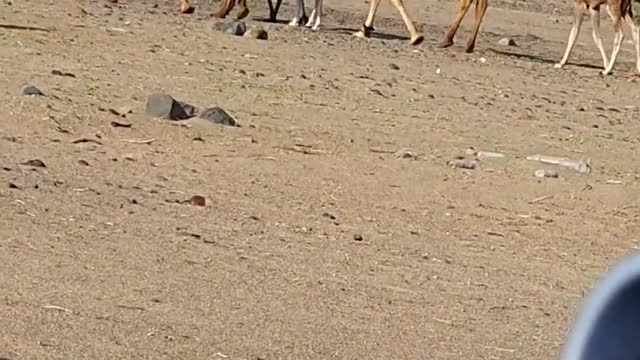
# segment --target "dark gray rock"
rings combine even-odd
[[[213,123],[218,124],[229,126],[239,127],[235,119],[232,117],[222,109],[218,107],[213,107],[205,110],[198,116],[203,119]]]
[[[197,115],[198,109],[194,106],[184,102],[180,101],[177,102],[182,106],[182,107],[189,118],[193,117]]]
[[[148,115],[159,118],[171,120],[184,120],[190,118],[188,111],[189,109],[185,110],[184,103],[182,104],[169,95],[165,94],[153,94],[148,97],[148,99],[145,110]]]
[[[44,95],[44,93],[36,87],[32,85],[28,85],[23,89],[23,93],[24,95],[33,96],[40,96]]]
[[[245,23],[240,21],[233,21],[231,22],[225,23],[222,28],[222,32],[226,34],[232,35],[241,36],[245,33],[247,29]]]

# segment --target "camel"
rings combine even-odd
[[[589,11],[593,28],[592,32],[592,36],[597,48],[599,49],[603,61],[604,69],[600,73],[607,76],[613,68],[624,37],[622,26],[622,20],[624,19],[630,27],[632,32],[632,37],[636,54],[636,64],[637,72],[640,73],[640,26],[634,21],[632,7],[632,0],[575,0],[574,9],[574,21],[570,32],[566,49],[562,58],[559,63],[555,64],[555,68],[562,68],[566,63],[574,46],[583,21],[585,12]],[[600,7],[605,4],[609,14],[613,22],[613,27],[615,32],[612,52],[609,61],[604,49],[600,32]]]
[[[451,47],[454,43],[453,39],[461,23],[474,0],[458,0],[458,7],[457,14],[452,25],[442,41],[437,45],[442,48]],[[476,0],[475,17],[475,24],[470,37],[469,37],[465,47],[465,52],[470,53],[474,51],[477,36],[488,5],[487,0]],[[417,45],[423,41],[423,36],[419,34],[413,22],[408,15],[402,0],[390,0],[400,14],[410,34],[410,44]],[[376,12],[381,0],[371,0],[370,9],[367,18],[360,31],[356,32],[354,35],[365,38],[369,37],[373,30],[373,23]]]

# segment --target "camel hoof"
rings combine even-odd
[[[439,49],[440,48],[447,48],[453,45],[455,43],[451,40],[446,39],[442,41],[438,44]]]
[[[249,9],[245,7],[241,7],[238,12],[236,16],[236,19],[239,20],[243,19],[249,15],[250,11]]]
[[[184,5],[186,6],[181,6],[179,12],[182,14],[190,14],[194,13],[195,9],[193,6]]]
[[[410,43],[412,45],[418,45],[423,42],[424,38],[422,35],[416,35],[416,36],[411,38]]]
[[[370,26],[362,25],[361,30],[358,31],[353,34],[355,36],[361,38],[369,38],[371,33],[374,31],[374,30],[373,26]]]
[[[554,63],[554,68],[558,69],[562,69],[563,68],[563,64],[561,63],[556,63],[555,65]]]

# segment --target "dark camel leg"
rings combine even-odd
[[[468,53],[472,53],[474,50],[475,44],[480,27],[488,5],[487,0],[477,0],[476,7],[475,21],[475,25],[471,35],[466,45],[465,50]]]
[[[274,8],[272,1],[273,0],[268,0],[269,10],[270,15],[269,16],[269,21],[272,22],[276,22],[279,9],[282,2],[282,0],[276,0],[276,4]]]
[[[439,47],[444,48],[452,46],[454,44],[453,40],[456,33],[461,23],[465,16],[473,1],[474,0],[459,0],[457,14],[453,24],[450,29],[445,36],[445,38],[440,42]]]

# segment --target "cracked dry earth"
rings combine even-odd
[[[2,55],[0,157],[0,357],[7,359],[545,359],[557,357],[579,303],[609,265],[638,246],[640,97],[631,44],[625,42],[614,75],[598,77],[600,59],[586,24],[570,64],[561,71],[551,65],[561,57],[571,24],[569,1],[491,2],[474,55],[461,52],[469,27],[468,18],[452,49],[435,48],[455,10],[455,2],[406,1],[426,40],[420,47],[409,47],[401,20],[388,3],[382,3],[374,38],[365,41],[349,35],[363,20],[369,5],[359,1],[326,1],[325,28],[318,32],[259,22],[268,13],[265,2],[250,2],[249,24],[268,27],[269,41],[223,35],[208,16],[219,5],[200,2],[194,15],[177,16],[175,1],[131,0],[110,8],[100,1],[17,0],[10,6],[2,3],[0,46]],[[146,97],[161,91],[200,107],[221,106],[242,124],[240,128],[198,124],[189,127],[144,115]],[[590,160],[593,171],[587,175],[525,159],[534,153]],[[474,170],[446,166],[468,148],[502,152],[506,158],[480,160]],[[560,178],[537,178],[532,174],[539,169],[557,170]],[[26,84],[36,85],[46,96],[22,96]],[[610,22],[605,18],[602,30],[608,49],[612,40]],[[184,202],[196,194],[206,198],[205,208]],[[293,4],[285,3],[279,17],[285,21],[293,14]],[[504,35],[516,40],[517,48],[497,45]],[[398,150],[416,155],[398,158]]]

